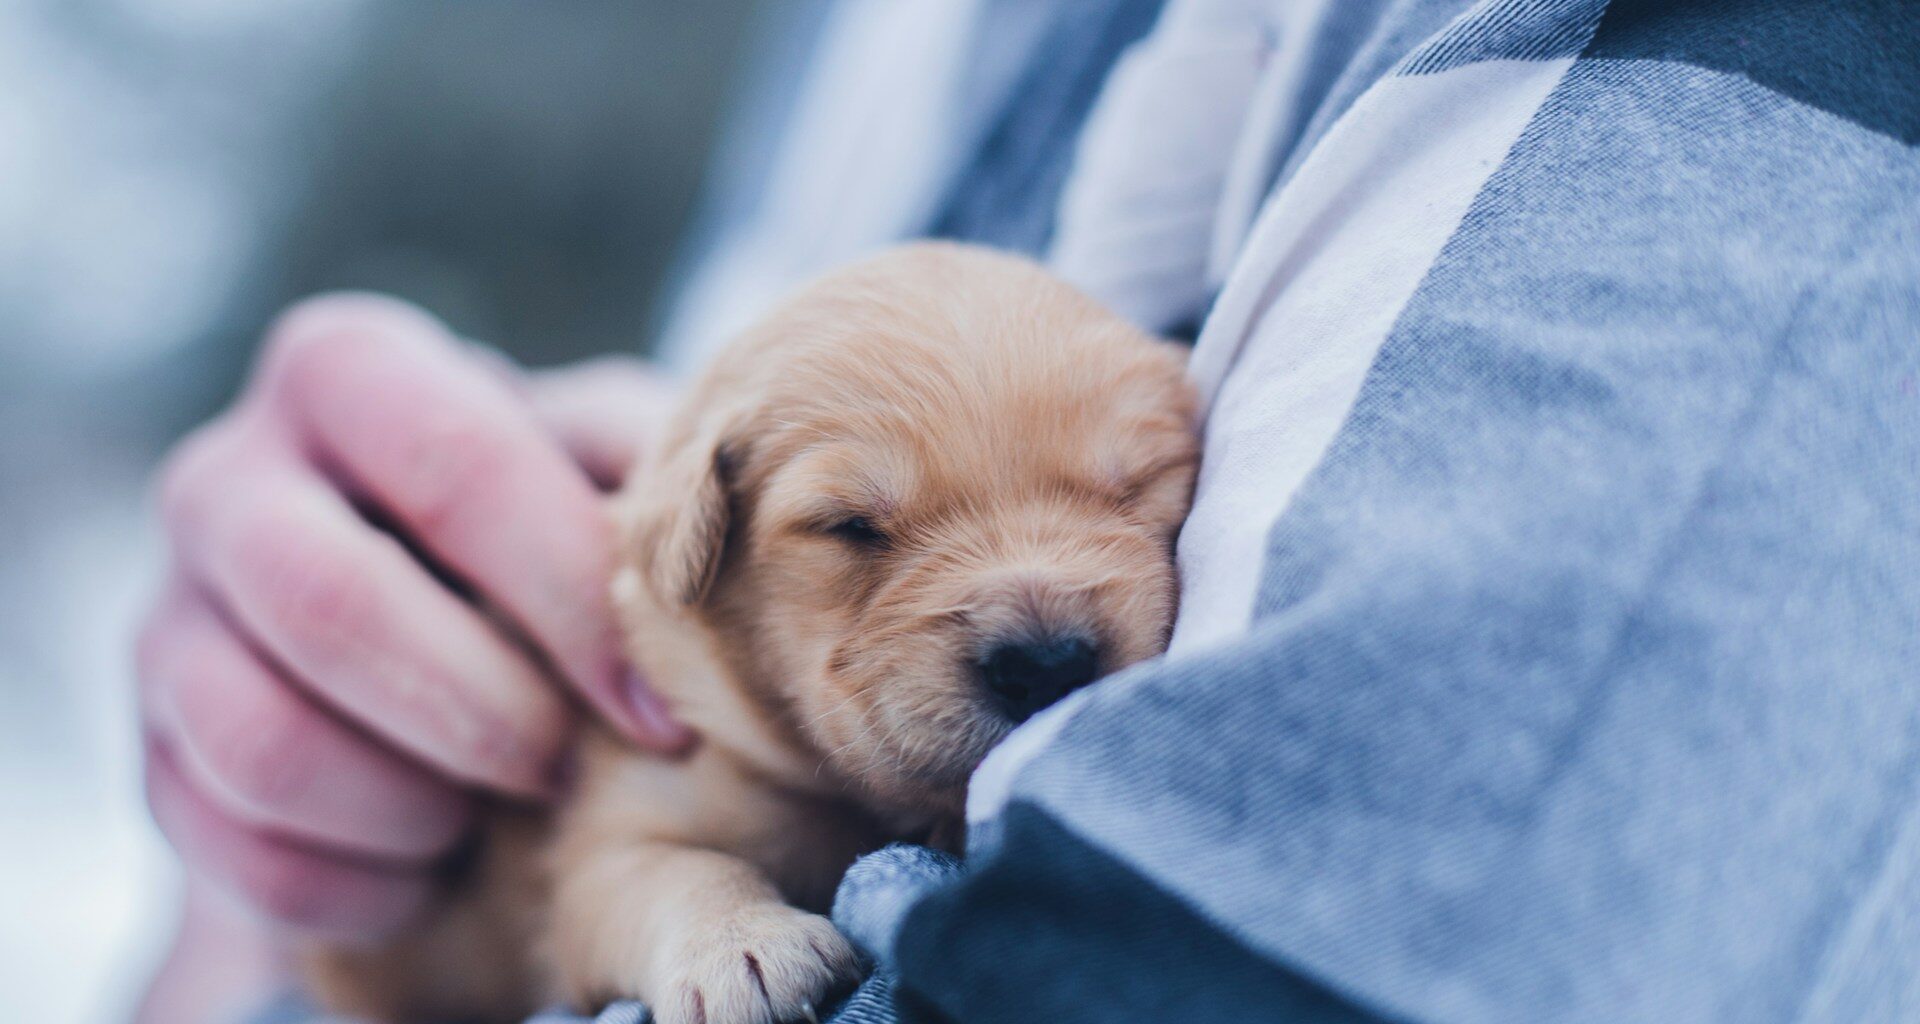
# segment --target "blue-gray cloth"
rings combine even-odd
[[[1905,2],[1496,2],[1385,4],[1324,102],[1350,105],[1374,73],[1439,77],[1479,61],[1577,59],[1483,189],[1397,320],[1340,434],[1269,535],[1254,624],[1238,641],[1111,680],[1016,777],[1007,810],[975,831],[968,871],[909,907],[895,941],[896,987],[947,1021],[1382,1019],[1431,1022],[1900,1022],[1920,1020],[1920,33],[1920,6]]]
[[[895,849],[855,867],[835,916],[883,968],[838,1019],[867,1022],[1326,1021],[1810,1024],[1920,1021],[1920,6],[1911,0],[1352,0],[1341,59],[1316,62],[1318,105],[1277,182],[1373,82],[1500,60],[1577,59],[1481,192],[1397,320],[1335,442],[1269,534],[1255,621],[1238,640],[1109,679],[1018,774],[1003,813],[974,827],[966,869]]]
[[[1021,41],[1016,46],[976,45],[976,49],[1000,55],[1001,59],[975,73],[962,87],[968,101],[960,121],[970,136],[964,149],[970,156],[959,164],[926,235],[982,244],[1038,257],[1053,236],[1057,200],[1071,167],[1079,134],[1113,62],[1152,27],[1165,0],[987,0],[977,18],[981,44],[990,43],[996,34],[1017,33]]]
[[[1406,2],[1371,4],[1372,27],[1330,78],[1304,147],[1381,74],[1439,77],[1476,61],[1577,59],[1491,178],[1401,314],[1334,444],[1269,534],[1255,623],[1239,641],[1110,680],[1017,777],[1005,812],[975,829],[968,869],[904,909],[890,956],[904,1020],[997,1021],[1895,1022],[1920,1021],[1920,151],[1920,6],[1910,2]]]

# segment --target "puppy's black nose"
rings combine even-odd
[[[986,688],[1010,717],[1021,722],[1094,679],[1098,673],[1098,651],[1093,643],[1080,636],[1052,636],[1038,639],[1004,643],[988,651],[977,663],[979,677]]]

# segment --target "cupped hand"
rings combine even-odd
[[[575,707],[582,703],[646,748],[671,754],[691,738],[622,661],[606,587],[611,541],[599,489],[614,483],[669,402],[665,388],[631,363],[609,362],[532,377],[458,340],[433,318],[392,298],[340,294],[297,305],[271,329],[260,363],[233,407],[181,443],[161,471],[158,496],[172,559],[167,581],[142,633],[137,658],[153,813],[192,870],[281,923],[343,936],[370,936],[400,925],[432,892],[435,864],[467,834],[476,792],[543,800],[563,786]]]

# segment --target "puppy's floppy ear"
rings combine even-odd
[[[652,463],[630,477],[620,502],[629,555],[646,584],[661,601],[686,605],[701,603],[717,577],[732,516],[731,477],[740,448],[729,432],[731,417],[712,416],[672,432]]]

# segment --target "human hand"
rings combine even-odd
[[[541,377],[520,372],[460,341],[424,313],[391,298],[341,294],[301,303],[272,327],[259,365],[233,407],[180,444],[159,475],[160,506],[173,564],[139,641],[138,670],[153,813],[191,870],[282,924],[339,936],[373,936],[402,924],[432,892],[435,863],[467,834],[475,791],[541,800],[563,784],[573,707],[568,690],[644,748],[671,754],[691,738],[622,660],[607,591],[611,538],[596,485],[611,486],[669,397],[632,363],[605,362]]]

